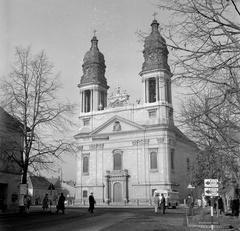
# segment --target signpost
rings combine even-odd
[[[218,189],[219,188],[204,188],[204,192],[205,196],[211,196],[209,197],[219,196]]]
[[[204,195],[206,196],[210,196],[211,198],[211,228],[213,231],[213,197],[219,196],[218,189],[218,179],[204,179]]]
[[[218,187],[218,179],[204,179],[204,187]]]

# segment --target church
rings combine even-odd
[[[78,145],[76,194],[76,204],[83,204],[88,203],[88,197],[92,191],[97,204],[109,203],[114,204],[126,203],[130,204],[151,204],[156,189],[165,189],[179,191],[182,202],[190,192],[188,188],[191,163],[195,160],[197,149],[196,144],[186,137],[174,124],[171,84],[172,73],[168,64],[168,51],[165,39],[161,35],[159,31],[159,24],[155,18],[151,24],[152,32],[145,38],[143,52],[144,60],[140,74],[142,86],[142,100],[138,100],[136,105],[129,103],[129,95],[118,86],[115,92],[108,95],[109,88],[105,74],[106,67],[104,56],[99,50],[97,36],[92,37],[90,50],[85,53],[82,66],[83,74],[78,85],[80,96],[79,133],[75,135]]]

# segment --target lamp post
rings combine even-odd
[[[195,189],[195,187],[190,184],[189,184],[187,188],[191,190],[191,200],[193,201],[190,201],[194,203],[193,193],[193,189]]]
[[[60,167],[58,171],[60,174],[60,188],[62,192],[62,168]]]

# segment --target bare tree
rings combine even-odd
[[[234,88],[232,84],[236,81],[234,73],[239,70],[240,46],[240,13],[238,7],[239,1],[235,0],[184,0],[180,1],[176,0],[160,0],[158,7],[169,11],[172,19],[169,24],[164,27],[164,34],[167,38],[168,46],[172,48],[172,52],[175,57],[172,64],[175,77],[179,80],[189,81],[191,85],[196,84],[199,90],[200,83],[203,88],[208,84],[217,84],[230,89]]]
[[[6,151],[9,159],[19,165],[22,170],[22,184],[27,183],[27,174],[29,170],[36,170],[49,168],[53,162],[64,154],[74,151],[73,139],[69,134],[71,126],[74,124],[71,118],[74,113],[74,105],[63,99],[60,94],[61,84],[59,80],[59,75],[52,74],[53,68],[53,64],[48,59],[44,51],[36,55],[33,55],[30,47],[24,48],[17,47],[16,50],[16,61],[13,65],[11,74],[1,82],[1,106],[21,124],[20,131],[22,138],[21,145],[13,145],[14,141],[14,136]],[[17,151],[21,153],[21,159],[16,155]]]
[[[239,123],[239,116],[236,112],[233,104],[229,103],[231,100],[230,95],[223,95],[221,89],[211,89],[206,92],[206,88],[204,93],[199,93],[184,102],[181,108],[181,113],[182,123],[185,123],[185,129],[190,136],[198,145],[202,151],[198,154],[197,161],[193,168],[192,181],[195,185],[203,185],[203,178],[218,178],[221,183],[221,193],[226,193],[230,182],[235,183],[231,185],[238,190],[240,184],[239,175],[240,177],[239,162],[240,155],[239,150],[240,138],[238,134],[240,130]]]

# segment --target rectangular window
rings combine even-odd
[[[156,117],[157,112],[156,109],[155,110],[151,110],[147,111],[149,112],[149,117],[151,118]]]
[[[85,119],[84,118],[83,123],[84,126],[88,126],[90,123],[90,119]]]
[[[88,194],[86,190],[84,190],[83,193],[83,198],[87,198]]]
[[[157,153],[155,152],[151,152],[150,155],[150,169],[157,169]]]
[[[122,168],[122,155],[120,153],[116,153],[114,156],[114,170],[121,170]]]
[[[174,166],[175,168],[174,163],[175,150],[173,149],[171,149],[171,169],[174,170]]]

